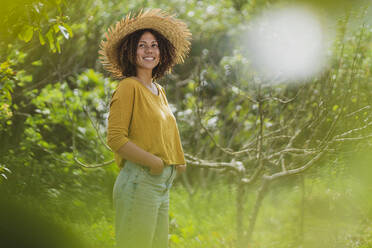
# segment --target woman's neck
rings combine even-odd
[[[151,87],[152,85],[152,70],[145,70],[137,69],[137,76],[136,76],[141,82],[145,84],[145,86]]]

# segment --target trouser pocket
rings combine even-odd
[[[171,165],[171,175],[169,177],[168,181],[169,187],[172,185],[175,178],[177,174],[176,166],[175,165]]]
[[[117,200],[125,195],[126,193],[125,191],[128,186],[128,184],[135,184],[131,186],[136,188],[137,183],[142,179],[141,176],[140,172],[128,163],[120,170],[120,171],[115,181],[115,183],[113,189],[113,202],[115,206]]]

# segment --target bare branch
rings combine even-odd
[[[223,169],[231,169],[236,171],[240,171],[244,170],[244,167],[242,162],[233,160],[230,162],[213,162],[200,159],[186,153],[185,152],[186,161],[188,164],[192,164],[198,167],[203,168]]]
[[[75,156],[74,155],[73,159],[77,164],[85,168],[96,168],[105,166],[110,164],[114,162],[114,159],[98,164],[89,164],[83,163],[80,159]],[[74,162],[62,159],[56,156],[54,152],[41,146],[42,145],[37,144],[35,146],[50,154],[54,160],[55,160],[62,163],[71,165],[75,164]]]
[[[236,89],[236,90],[238,94],[238,95],[242,96],[251,102],[256,104],[257,102],[258,104],[257,100],[254,99],[247,94],[246,93],[245,91],[240,89],[241,88],[236,85],[230,84],[232,83],[227,82],[227,85],[232,88]]]
[[[101,142],[105,147],[107,150],[111,151],[111,149],[106,143],[103,139],[103,138],[100,133],[98,129],[98,124],[96,125],[93,120],[86,107],[87,106],[83,106],[83,110],[84,112],[88,117],[91,123],[95,130],[98,137]]]
[[[347,140],[351,141],[360,140],[368,138],[371,138],[372,136],[372,135],[368,135],[366,136],[357,137],[343,138],[336,139],[333,141],[347,141]]]
[[[270,96],[264,99],[265,101],[268,100],[275,100],[281,103],[282,103],[286,104],[295,100],[299,94],[299,92],[303,90],[305,86],[304,86],[299,90],[297,91],[295,96],[292,98],[287,99],[283,99],[273,96],[271,91],[269,92]]]
[[[263,169],[264,166],[263,159],[264,161],[263,150],[263,103],[261,95],[261,85],[258,85],[258,103],[259,111],[260,125],[259,134],[257,138],[257,156],[258,166],[251,177],[249,179],[243,178],[241,181],[242,183],[247,184],[253,183],[256,180]]]
[[[199,123],[201,126],[206,132],[217,148],[226,153],[230,155],[234,155],[234,151],[232,149],[223,147],[218,144],[214,138],[212,133],[209,130],[202,122],[199,108],[196,103],[196,111],[198,118]]]
[[[357,113],[366,109],[370,109],[370,105],[366,105],[368,106],[365,106],[359,109],[348,114],[346,114],[346,117],[349,117]]]
[[[113,159],[109,161],[104,162],[99,164],[86,164],[81,161],[76,157],[74,157],[74,161],[80,165],[81,166],[85,168],[96,168],[101,167],[112,164],[115,160]]]
[[[292,169],[275,173],[269,176],[270,175],[264,175],[263,178],[271,181],[277,179],[281,177],[297,174],[302,172],[306,170],[311,167],[314,163],[316,161],[325,153],[326,149],[324,149],[316,155],[305,164],[302,166],[295,169]]]
[[[368,126],[372,126],[372,122],[370,122],[365,125],[359,128],[355,128],[347,131],[341,134],[334,136],[334,138],[332,139],[339,141],[339,138],[343,137],[349,134],[351,134],[358,131],[362,130],[368,127]]]
[[[285,165],[285,161],[283,156],[281,156],[280,159],[280,163],[282,170],[283,171],[287,171],[287,169]]]
[[[280,156],[281,156],[281,159],[283,155],[289,153],[298,154],[298,153],[306,155],[312,154],[317,151],[315,150],[317,149],[310,149],[292,148],[286,148],[278,152],[274,153],[269,156],[268,156],[265,158],[269,160],[273,158],[273,157]]]

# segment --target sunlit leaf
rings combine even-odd
[[[54,24],[53,27],[55,33],[58,33],[60,31],[59,26],[58,24]]]
[[[46,35],[46,36],[48,40],[50,49],[54,52],[55,50],[54,39],[53,34],[53,30],[54,29],[50,28]]]
[[[65,27],[61,25],[58,25],[59,29],[62,33],[66,39],[69,39],[69,33]]]
[[[32,39],[33,35],[33,30],[34,28],[32,26],[28,25],[26,25],[22,31],[18,36],[20,39],[26,42],[28,42]]]
[[[43,36],[39,30],[39,40],[41,45],[44,45],[45,44],[45,40]]]
[[[71,38],[72,36],[73,38],[73,33],[71,27],[66,23],[63,24],[63,25],[66,29],[68,32]]]
[[[61,53],[61,50],[60,43],[57,39],[56,44],[56,45],[58,53]]]
[[[33,61],[32,64],[32,65],[37,66],[41,66],[42,65],[42,61],[40,60],[35,60],[37,61]]]

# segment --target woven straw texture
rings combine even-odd
[[[170,15],[160,9],[151,9],[144,12],[141,9],[137,16],[131,17],[131,13],[113,25],[109,27],[108,31],[105,33],[106,41],[102,40],[100,44],[99,59],[105,70],[109,71],[113,77],[119,79],[123,77],[122,73],[119,66],[119,61],[118,46],[120,45],[120,41],[127,35],[137,30],[148,28],[158,31],[174,45],[176,52],[175,64],[183,63],[190,49],[191,32],[190,32],[185,23],[175,18],[174,15]]]

